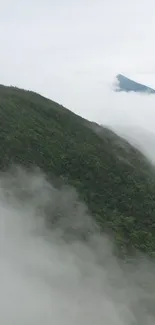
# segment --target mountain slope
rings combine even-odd
[[[115,90],[119,92],[121,91],[128,92],[145,93],[151,94],[155,94],[155,90],[151,88],[136,82],[120,74],[119,73],[116,77],[118,85],[118,86]]]
[[[82,200],[86,202],[90,211],[99,223],[102,229],[107,229],[113,233],[118,244],[125,250],[131,249],[135,247],[152,254],[155,249],[155,234],[154,230],[155,222],[155,184],[154,171],[152,167],[142,154],[127,142],[113,132],[94,123],[90,123],[54,102],[32,92],[26,91],[11,87],[0,86],[0,169],[6,169],[10,164],[15,163],[27,166],[35,165],[41,168],[52,178],[53,176],[60,177],[68,183],[76,188]]]
[[[118,126],[113,126],[113,131],[117,130],[117,134],[118,134],[128,140],[131,144],[137,148],[139,148],[142,152],[146,154],[150,161],[155,162],[155,133],[151,131],[144,128],[142,128],[138,126],[134,127],[135,126],[128,127],[130,126]]]

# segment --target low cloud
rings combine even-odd
[[[126,264],[117,260],[113,253],[113,244],[106,236],[102,236],[88,212],[86,206],[79,201],[76,191],[71,188],[56,188],[48,182],[44,175],[37,171],[27,172],[18,168],[0,175],[0,200],[1,248],[0,261],[1,265],[0,272],[0,297],[1,305],[0,322],[5,325],[24,324],[48,324],[55,323],[59,325],[64,324],[90,325],[95,323],[100,324],[122,325],[143,324],[153,325],[155,321],[154,306],[155,301],[154,270],[154,264],[145,257],[137,257],[137,261],[130,261]],[[54,223],[50,230],[46,221],[47,215],[54,221],[57,215],[62,217]],[[79,234],[80,229],[87,234],[87,239],[80,239]],[[73,229],[73,236],[66,232]]]

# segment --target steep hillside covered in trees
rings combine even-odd
[[[141,153],[124,140],[108,129],[100,127],[94,123],[89,122],[76,115],[62,106],[35,93],[11,87],[0,86],[0,169],[5,169],[13,163],[28,166],[38,166],[48,174],[49,178],[56,177],[73,186],[77,189],[81,199],[86,203],[91,213],[100,225],[102,229],[113,233],[116,241],[125,251],[134,247],[151,254],[155,252],[155,183],[154,170]]]

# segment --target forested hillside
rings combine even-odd
[[[0,86],[0,165],[1,169],[5,169],[13,163],[28,166],[38,166],[47,173],[50,178],[56,177],[73,186],[77,189],[81,199],[86,203],[91,213],[96,219],[102,229],[114,234],[115,239],[120,248],[126,251],[134,247],[150,254],[154,254],[155,248],[155,184],[154,169],[141,153],[124,140],[111,131],[106,128],[102,128],[95,124],[87,121],[76,115],[62,106],[33,92],[22,90],[12,87]]]

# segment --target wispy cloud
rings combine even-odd
[[[1,304],[0,323],[7,325],[29,324],[38,325],[55,323],[59,325],[88,325],[101,324],[122,325],[143,324],[153,325],[155,320],[154,309],[154,296],[155,292],[154,279],[154,265],[144,257],[141,259],[137,256],[137,262],[126,264],[117,261],[113,254],[113,245],[106,236],[101,237],[96,227],[92,226],[92,218],[88,215],[86,207],[79,200],[74,189],[56,189],[45,179],[44,175],[35,172],[27,173],[23,170],[18,170],[4,174],[1,173],[0,182],[0,236],[1,242],[0,267],[0,300]],[[50,233],[46,227],[45,216],[58,220],[55,227]],[[87,234],[89,229],[93,229],[85,242],[81,242],[78,238],[79,228]],[[74,237],[65,236],[69,227],[74,229]]]

